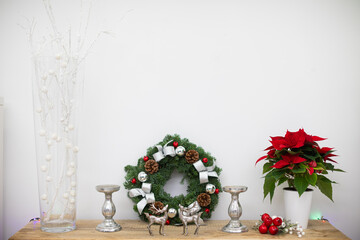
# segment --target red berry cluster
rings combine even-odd
[[[278,217],[272,219],[269,214],[265,213],[261,216],[262,223],[263,222],[259,227],[258,229],[260,233],[265,234],[268,232],[273,235],[276,235],[278,232],[279,231],[278,226],[281,226],[282,222],[282,219]]]

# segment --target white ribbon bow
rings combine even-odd
[[[208,177],[217,177],[218,179],[218,174],[214,171],[212,171],[216,168],[215,163],[211,166],[209,167],[205,167],[202,161],[200,160],[193,164],[196,169],[199,173],[199,176],[200,184],[209,182],[208,181]]]
[[[166,145],[173,141],[174,140],[171,140],[162,147],[161,145],[157,145],[158,151],[157,153],[153,154],[153,157],[157,162],[161,160],[167,156],[168,155],[172,156],[172,157],[176,156],[175,148],[172,146],[168,146]]]
[[[129,192],[129,196],[132,197],[136,197],[141,195],[143,198],[142,200],[137,203],[137,206],[139,214],[141,214],[143,210],[148,203],[152,203],[155,202],[155,198],[154,193],[151,192],[151,184],[149,183],[143,183],[141,189],[139,188],[135,188],[130,190]]]

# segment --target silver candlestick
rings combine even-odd
[[[238,233],[247,232],[248,228],[244,225],[242,225],[239,219],[242,214],[242,208],[239,202],[238,198],[240,193],[243,192],[247,191],[247,187],[245,186],[225,186],[222,191],[229,192],[231,195],[231,202],[228,209],[228,213],[231,219],[229,223],[225,226],[222,229],[222,231],[230,233]]]
[[[121,226],[114,221],[113,216],[115,215],[116,209],[114,204],[112,201],[112,193],[117,191],[121,188],[120,187],[119,185],[99,185],[95,187],[98,192],[103,192],[105,195],[105,201],[102,208],[102,213],[105,218],[105,220],[96,227],[96,230],[102,232],[114,232],[119,231],[121,230]]]

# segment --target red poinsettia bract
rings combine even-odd
[[[304,162],[307,160],[297,155],[285,154],[287,155],[283,155],[281,160],[280,160],[273,165],[272,168],[276,168],[279,169],[289,165],[289,169],[293,169],[294,165],[294,164]]]

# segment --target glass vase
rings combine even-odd
[[[34,116],[38,180],[38,184],[40,208],[41,230],[47,232],[67,232],[75,229],[76,211],[77,179],[78,154],[79,148],[77,143],[79,123],[78,118],[83,86],[83,64],[75,57],[57,55],[55,56],[45,57],[33,56],[34,72],[32,80],[33,90],[33,98]]]

